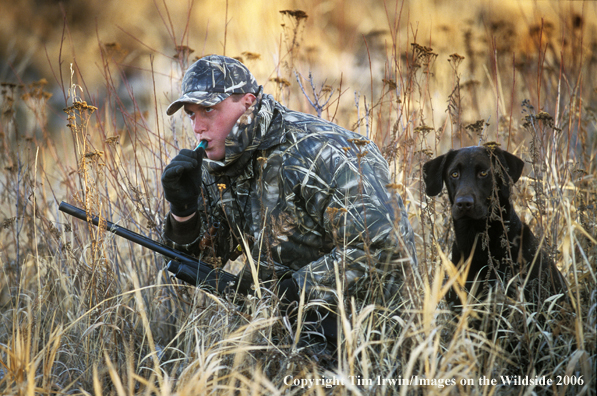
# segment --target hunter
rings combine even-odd
[[[387,186],[392,182],[388,165],[375,144],[358,134],[315,116],[290,110],[264,92],[251,73],[242,63],[229,57],[212,55],[199,59],[185,73],[182,84],[182,95],[167,107],[167,114],[172,115],[182,108],[189,118],[197,141],[207,141],[206,158],[202,162],[197,151],[182,149],[163,171],[162,182],[170,210],[165,222],[163,237],[173,247],[204,258],[211,256],[223,264],[243,253],[252,257],[264,282],[270,281],[280,298],[281,313],[295,322],[298,303],[303,292],[305,303],[315,303],[305,313],[307,322],[314,322],[323,336],[333,344],[337,338],[336,312],[339,290],[344,298],[354,296],[385,304],[401,298],[400,288],[417,265],[413,233],[401,197]]]

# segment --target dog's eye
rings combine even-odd
[[[457,171],[453,171],[450,176],[453,178],[458,178],[459,176],[459,172]]]
[[[488,174],[488,170],[484,170],[479,172],[479,177],[482,177],[483,178],[487,176]]]

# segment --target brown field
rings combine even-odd
[[[596,382],[597,306],[597,2],[567,1],[265,1],[53,1],[25,0],[17,2],[2,1],[0,16],[0,256],[0,394],[13,395],[164,395],[328,395],[594,395]],[[342,341],[336,369],[320,364],[318,355],[298,348],[294,335],[279,321],[277,301],[264,289],[263,298],[213,295],[168,279],[161,256],[58,212],[58,204],[65,200],[156,240],[167,208],[160,181],[162,169],[179,149],[195,146],[189,123],[183,115],[165,116],[165,106],[178,95],[183,70],[196,58],[213,52],[242,58],[266,89],[288,107],[316,114],[373,139],[384,151],[416,232],[421,281],[410,285],[411,296],[398,307],[347,304],[341,308]],[[445,194],[433,199],[424,196],[421,169],[423,162],[452,148],[493,142],[526,160],[525,173],[514,189],[516,209],[555,260],[568,282],[570,304],[548,299],[538,314],[530,311],[519,301],[497,294],[484,305],[469,305],[460,317],[449,315],[443,301],[445,279],[457,280],[449,259],[452,235]],[[480,314],[501,333],[472,329],[467,321]],[[506,382],[512,376],[543,382],[530,385]],[[404,383],[417,376],[419,383]]]

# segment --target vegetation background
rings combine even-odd
[[[159,395],[230,394],[248,395],[277,394],[471,394],[595,394],[597,302],[596,162],[597,144],[597,3],[586,1],[410,1],[404,0],[346,1],[99,1],[1,0],[0,29],[0,221],[0,394],[155,394]],[[58,203],[68,201],[157,240],[166,208],[159,180],[163,167],[178,150],[195,145],[185,116],[165,117],[165,106],[178,95],[183,72],[194,59],[212,53],[241,57],[269,93],[291,108],[316,114],[369,137],[383,148],[416,233],[421,280],[410,285],[411,296],[400,307],[342,306],[342,338],[336,368],[326,364],[318,353],[299,349],[295,335],[278,319],[277,300],[262,289],[262,299],[215,296],[171,281],[163,270],[163,258],[58,212]],[[568,280],[570,305],[551,298],[537,315],[525,309],[524,303],[497,295],[485,305],[470,305],[458,319],[445,314],[443,279],[458,280],[447,258],[452,237],[445,195],[432,200],[422,195],[421,164],[451,148],[495,142],[527,161],[526,171],[514,190],[519,215],[533,228]],[[505,376],[553,379],[552,386],[507,385]],[[345,385],[300,387],[290,380],[324,379],[342,381]],[[425,379],[429,385],[378,383],[376,379]],[[468,327],[468,318],[482,311],[487,319],[480,331]],[[442,379],[454,379],[455,386],[446,386]],[[495,379],[498,384],[482,383],[482,378]]]

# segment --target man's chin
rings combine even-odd
[[[214,153],[213,151],[206,151],[206,156],[209,160],[216,161],[222,161],[225,159],[225,155],[223,154],[218,155],[218,153]]]

